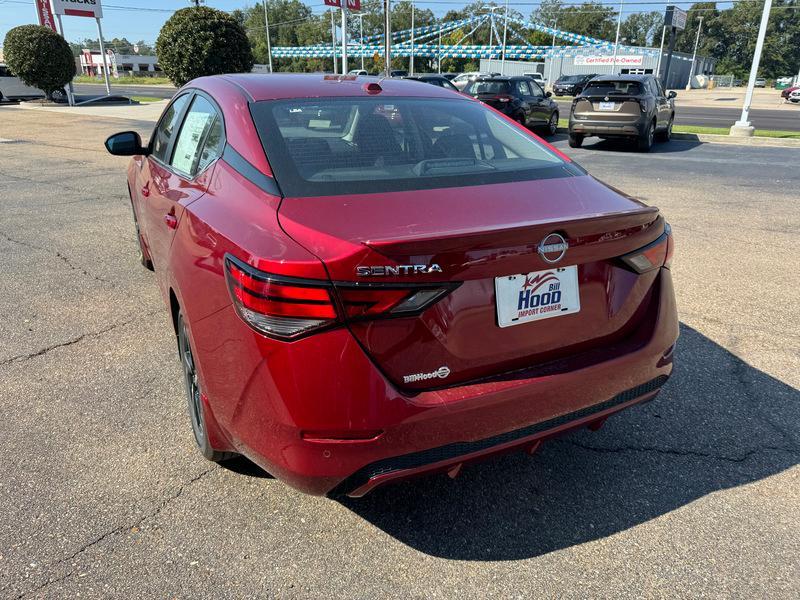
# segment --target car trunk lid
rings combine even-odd
[[[336,287],[343,290],[373,285],[396,286],[448,284],[453,289],[419,315],[355,320],[347,325],[381,371],[397,386],[412,391],[450,385],[533,366],[578,350],[592,348],[624,335],[631,327],[652,286],[654,274],[637,275],[620,266],[614,258],[650,243],[664,231],[657,210],[620,194],[588,176],[560,178],[455,188],[315,198],[284,198],[279,211],[280,224],[288,234],[323,261]],[[570,246],[557,266],[576,269],[580,311],[505,327],[498,326],[496,278],[555,269],[537,250],[553,232],[562,236]]]

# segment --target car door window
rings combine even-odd
[[[535,98],[540,98],[544,96],[544,93],[538,83],[534,82],[530,82],[529,85],[532,91],[532,96],[537,97]]]
[[[211,102],[202,96],[196,95],[181,125],[179,134],[175,142],[170,164],[174,170],[184,175],[192,177],[211,163],[221,153],[223,132],[221,119]]]
[[[532,95],[530,87],[526,81],[517,81],[517,88],[518,94],[522,97],[528,97]]]
[[[657,80],[653,80],[654,83],[656,87],[657,93],[658,96],[662,97],[666,96],[665,95],[661,82]]]
[[[189,95],[185,94],[174,100],[161,119],[154,133],[153,139],[152,156],[163,163],[167,163],[167,153],[169,145],[178,124],[180,116],[189,99]]]

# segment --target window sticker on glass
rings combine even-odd
[[[175,149],[173,154],[172,165],[175,169],[184,173],[191,174],[196,160],[205,131],[210,125],[214,115],[207,113],[190,111],[186,117],[175,145]]]

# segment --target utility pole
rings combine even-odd
[[[331,10],[331,28],[332,42],[333,64],[333,70],[334,74],[338,74],[337,58],[336,51],[336,30],[334,10]]]
[[[504,25],[502,47],[501,70],[501,75],[504,75],[504,69],[506,57],[507,33],[508,19],[508,0],[505,1],[504,21]]]
[[[107,95],[111,95],[109,75],[109,69],[107,56],[105,50],[100,18],[96,18],[96,22],[98,31],[100,50],[102,56],[104,76],[105,84]]]
[[[347,9],[346,0],[341,0],[341,18],[342,40],[342,73],[343,75],[347,74],[348,70],[347,45],[348,36],[347,29]]]
[[[618,52],[620,33],[621,22],[624,2],[624,0],[620,0],[620,5],[618,13],[617,25],[616,30],[616,37],[613,56],[611,69],[611,73],[613,76],[616,66],[616,61]]]
[[[699,41],[702,26],[703,16],[698,17],[699,22],[693,54],[689,79],[686,86],[686,90],[691,90],[691,82],[694,75],[695,69],[695,63]]]
[[[552,76],[553,64],[555,57],[555,42],[556,36],[555,31],[557,28],[557,20],[552,20],[553,28],[553,32],[551,50],[551,54],[549,63],[548,84],[552,91],[553,83]]]
[[[666,28],[665,24],[662,29],[662,33],[660,46],[658,59],[656,68],[655,73],[656,78],[660,78],[660,68],[662,59],[664,42],[665,38]]]
[[[415,4],[414,0],[412,0],[411,5],[411,35],[410,42],[411,50],[409,66],[409,74],[413,76],[414,74],[414,47],[415,37],[414,33],[415,23]]]
[[[730,135],[744,137],[749,137],[754,135],[755,128],[750,125],[749,118],[749,111],[752,99],[755,82],[758,72],[759,65],[771,9],[772,0],[765,0],[764,6],[754,53],[748,84],[741,115],[739,120],[730,128]]]
[[[384,25],[385,29],[384,36],[384,49],[385,71],[385,76],[389,78],[391,67],[391,0],[384,0]]]
[[[267,0],[264,0],[263,3],[264,8],[265,26],[266,41],[267,51],[268,64],[269,72],[272,73],[273,71],[272,65],[271,48],[270,38],[269,25],[267,10]]]

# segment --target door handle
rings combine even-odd
[[[172,229],[176,229],[178,224],[178,220],[174,214],[168,214],[164,216],[164,221],[168,228]]]

